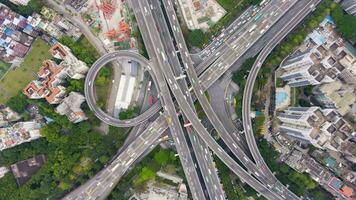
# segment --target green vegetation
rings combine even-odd
[[[266,199],[263,197],[258,197],[256,191],[247,185],[243,185],[239,180],[237,176],[217,157],[214,157],[214,162],[215,160],[217,171],[218,169],[219,176],[221,180],[227,199],[232,199],[247,200],[248,198],[249,197],[253,197],[255,199],[259,200]]]
[[[255,119],[253,121],[253,131],[256,135],[257,134],[261,133],[261,129],[262,130],[265,119],[265,117],[263,113],[261,114],[260,115],[255,117]]]
[[[206,117],[206,115],[199,101],[195,101],[194,103],[194,107],[197,113],[199,119],[202,119]],[[207,90],[206,92],[205,90],[204,94],[210,103],[210,96]]]
[[[276,86],[279,87],[284,87],[285,85],[284,81],[282,80],[284,79],[278,78],[276,80]]]
[[[106,107],[106,105],[107,101],[111,86],[112,81],[113,69],[111,65],[106,65],[105,67],[101,68],[94,82],[94,86],[96,97],[97,98],[96,102],[99,107],[104,110]]]
[[[301,107],[310,107],[311,106],[310,101],[304,99],[300,99],[299,98],[298,103]]]
[[[202,30],[198,29],[197,30],[189,31],[189,32],[188,36],[187,41],[189,45],[194,46],[201,48],[202,48],[205,41],[204,38],[205,34]]]
[[[293,87],[292,89],[291,87],[291,106],[298,106],[299,90],[297,88]]]
[[[32,15],[32,13],[40,13],[41,9],[43,6],[43,0],[30,0],[28,4],[29,5],[23,6],[17,5],[13,3],[8,0],[0,0],[0,4],[1,3],[7,6],[13,11],[22,15],[25,17]]]
[[[256,58],[249,58],[243,63],[241,67],[238,71],[234,72],[232,79],[239,87],[239,91],[238,92],[235,96],[236,103],[235,107],[236,113],[239,118],[242,118],[242,100],[244,89],[246,82],[247,77],[252,66]]]
[[[93,47],[86,37],[82,36],[82,37],[77,40],[79,41],[74,41],[71,37],[67,36],[63,36],[63,37],[59,39],[59,42],[66,46],[70,48],[73,54],[80,60],[84,62],[90,67],[99,57],[99,55],[95,48]]]
[[[126,110],[121,111],[119,114],[119,119],[123,120],[130,119],[131,119],[139,115],[140,111],[140,107],[136,106],[132,106],[134,107],[131,107]]]
[[[89,118],[87,121],[76,124],[70,123],[65,116],[61,116],[54,112],[54,108],[43,101],[28,100],[24,95],[20,94],[10,99],[8,103],[10,107],[20,111],[29,103],[38,105],[40,113],[45,116],[51,118],[55,121],[41,128],[41,134],[43,138],[0,152],[0,166],[7,166],[21,160],[29,158],[37,154],[42,153],[46,155],[47,160],[43,167],[25,185],[18,189],[11,178],[0,179],[0,187],[12,192],[0,193],[0,199],[12,200],[33,199],[57,199],[76,185],[82,184],[90,177],[100,170],[117,151],[122,145],[126,137],[126,129],[110,127],[108,135],[103,136],[95,131],[95,127],[99,125],[100,121],[89,110],[85,105],[84,109]]]
[[[353,42],[351,43],[356,43],[356,19],[355,17],[344,12],[340,5],[338,4],[337,4],[335,9],[333,11],[332,9],[331,15],[333,18],[336,24],[336,29],[341,33],[344,38],[348,39]]]
[[[281,162],[277,162],[279,155],[279,153],[274,150],[268,143],[265,139],[260,139],[258,146],[262,156],[264,160],[273,173],[274,171],[277,179],[281,181],[284,185],[289,185],[290,190],[299,196],[304,195],[307,189],[311,193],[313,197],[316,196],[328,196],[328,193],[324,192],[318,187],[317,183],[310,178],[309,175],[300,173],[296,171],[291,168],[286,164]],[[324,199],[329,199],[328,197]]]
[[[320,22],[338,5],[331,0],[325,0],[319,4],[313,14],[308,17],[307,18],[302,25],[301,25],[288,36],[269,56],[260,71],[256,80],[256,83],[254,87],[254,96],[253,98],[255,106],[259,104],[255,102],[264,102],[265,99],[255,95],[267,86],[267,81],[270,74],[281,62],[285,57],[293,51],[295,47],[299,46],[304,40],[308,33],[317,28]],[[276,173],[276,177],[285,185],[289,185],[290,190],[299,196],[304,195],[306,191],[309,191],[313,197],[320,198],[322,192],[326,197],[328,194],[322,191],[312,179],[306,174],[302,174],[295,171],[283,162],[277,162],[279,155],[264,139],[260,138],[258,144],[261,154],[269,168]],[[292,88],[291,102],[294,106],[299,104],[298,98],[302,91]],[[258,128],[258,123],[254,124],[254,129]],[[311,89],[308,89],[304,92],[309,93]],[[257,109],[261,111],[261,108]]]
[[[177,174],[181,177],[184,177],[184,173],[179,161],[178,157],[175,157],[175,153],[171,150],[167,150],[156,147],[155,149],[146,156],[143,159],[140,163],[136,164],[134,168],[126,175],[122,179],[115,188],[108,198],[110,200],[125,200],[129,198],[133,194],[133,190],[137,191],[141,191],[145,188],[147,181],[161,181],[160,177],[156,177],[156,172],[160,170],[165,171],[169,173]]]
[[[36,75],[44,60],[52,58],[49,52],[49,47],[47,43],[41,39],[38,39],[34,41],[29,52],[26,56],[23,63],[18,67],[14,70],[9,71],[6,75],[0,82],[0,103],[4,103],[12,97],[16,95],[20,91],[32,80],[37,78]]]
[[[2,78],[9,69],[11,66],[11,64],[9,63],[3,62],[5,61],[0,60],[0,79]]]
[[[39,108],[39,112],[44,116],[51,118],[55,121],[46,125],[41,129],[41,134],[43,138],[8,149],[0,152],[0,166],[6,166],[41,153],[45,154],[47,158],[46,162],[39,172],[34,175],[25,185],[18,189],[12,176],[0,179],[1,192],[0,199],[12,200],[51,199],[58,199],[74,187],[82,184],[96,173],[116,154],[118,150],[123,144],[125,140],[129,129],[122,128],[110,127],[108,135],[103,135],[99,134],[96,129],[100,122],[84,103],[82,107],[89,119],[78,124],[74,124],[69,121],[66,116],[61,116],[54,112],[54,107],[43,100],[32,100],[28,99],[20,91],[15,91],[13,96],[8,99],[7,105],[24,116],[28,115],[24,109],[28,104],[36,104]],[[94,47],[89,51],[84,48],[90,48],[83,38],[77,42],[74,42],[70,39],[65,40],[66,45],[75,46],[77,50],[72,52],[84,59],[90,65],[96,54]],[[24,64],[29,67],[40,66],[41,62],[50,57],[44,58],[37,58],[32,55],[34,50],[39,55],[44,54],[41,52],[47,52],[49,47],[42,40],[37,40],[28,56],[26,58]],[[83,91],[83,80],[70,80],[68,83],[68,90],[73,91]],[[38,48],[38,41],[46,47],[45,51]],[[29,61],[36,62],[39,64],[28,64]],[[38,68],[35,68],[31,73],[37,72]],[[6,192],[2,192],[2,188],[6,188]],[[27,78],[33,79],[29,74]],[[37,47],[37,51],[33,49]]]

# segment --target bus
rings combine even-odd
[[[248,31],[250,34],[257,26],[255,23]]]
[[[153,97],[154,96],[150,95],[149,100],[150,106],[154,105],[153,104]]]

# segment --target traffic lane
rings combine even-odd
[[[210,105],[202,91],[202,89],[199,84],[198,82],[198,78],[194,71],[191,67],[190,68],[186,67],[187,72],[194,89],[194,91],[196,95],[208,117],[212,123],[221,135],[225,142],[235,154],[245,165],[248,169],[253,168],[252,170],[256,176],[258,176],[261,181],[265,182],[265,178],[264,177],[260,177],[260,173],[257,172],[259,171],[256,167],[244,154],[236,145],[234,142],[233,145],[234,147],[231,146],[231,138],[229,138],[229,135],[222,125],[219,121],[215,114],[211,108]],[[189,64],[185,63],[186,66],[190,66],[192,66],[191,61],[188,56],[186,52],[187,52],[187,49],[185,45],[182,45],[185,47],[185,51],[183,54],[183,60],[186,62],[190,62]],[[180,39],[183,40],[181,35]],[[178,97],[175,94],[176,98]],[[174,21],[174,18],[173,20],[170,21]],[[182,46],[179,47],[182,48]]]
[[[177,40],[182,42],[184,45],[179,46],[182,55],[182,59],[186,67],[186,71],[191,82],[195,93],[207,116],[214,127],[220,134],[221,138],[223,139],[225,143],[240,161],[244,164],[246,168],[254,172],[255,176],[259,177],[262,182],[266,183],[265,178],[258,172],[257,168],[254,164],[238,146],[234,141],[221,122],[211,107],[209,102],[206,97],[203,93],[199,83],[198,78],[194,70],[191,66],[192,66],[192,62],[190,59],[186,46],[183,42],[183,36],[178,34],[179,30],[174,32]],[[176,23],[174,16],[171,20],[171,24]],[[168,68],[167,71],[171,71]],[[169,73],[173,75],[173,72]],[[177,88],[174,89],[178,90]]]
[[[97,117],[108,124],[116,126],[125,127],[134,126],[139,124],[151,117],[157,112],[160,108],[159,102],[156,102],[156,104],[137,117],[127,120],[120,120],[109,115],[100,109],[96,104],[94,93],[94,81],[100,69],[107,63],[115,60],[119,57],[124,57],[135,60],[143,67],[149,66],[149,62],[142,57],[142,56],[132,52],[128,51],[118,51],[116,52],[112,52],[105,55],[98,59],[93,65],[89,71],[85,80],[85,94],[87,101],[89,107],[93,110]],[[155,79],[152,73],[151,75],[155,83]]]
[[[171,90],[182,110],[186,115],[187,117],[201,137],[216,154],[220,154],[218,153],[221,152],[220,156],[227,154],[216,142],[206,130],[204,126],[200,122],[200,121],[193,110],[187,103],[184,99],[182,91],[178,88],[173,86],[177,84],[174,78],[174,76],[170,68],[166,68],[163,72],[165,76],[168,80],[172,80],[174,84],[171,86]],[[241,173],[248,176],[250,178],[246,182],[257,191],[264,193],[262,194],[268,198],[275,199],[279,199],[278,196],[268,189],[255,179],[237,164],[235,163],[238,166],[235,166],[238,171],[237,175],[240,177]],[[162,58],[164,61],[164,52],[160,51]],[[225,159],[228,158],[221,157],[224,162],[230,162]],[[227,157],[232,160],[233,164],[234,163],[233,158]],[[241,176],[242,180],[246,178]],[[230,164],[232,163],[225,163]]]
[[[214,82],[223,74],[227,71],[229,67],[225,65],[223,66],[224,63],[226,63],[230,66],[242,55],[246,52],[247,49],[261,37],[264,33],[263,31],[262,33],[258,32],[258,33],[254,31],[250,32],[251,28],[249,31],[244,33],[235,41],[227,41],[228,44],[233,44],[232,48],[233,47],[237,48],[236,44],[241,44],[242,42],[245,46],[241,47],[240,45],[238,50],[234,49],[231,49],[229,46],[230,51],[224,50],[228,53],[224,53],[226,57],[218,59],[203,73],[203,76],[207,76],[208,78],[213,80]],[[270,21],[269,28],[279,20],[284,14],[288,9],[284,9],[284,13],[274,12],[278,14],[276,15],[277,14],[271,15],[273,16],[267,15],[267,16],[273,22],[272,25]],[[287,0],[281,4],[287,4],[289,9],[290,8],[298,1],[294,0]],[[255,28],[261,25],[263,21],[258,21],[258,23],[253,23],[256,25]],[[232,55],[231,50],[235,52]],[[219,62],[217,61],[220,60]]]
[[[197,147],[204,147],[206,150],[207,146],[198,139],[192,137],[195,133],[187,126],[188,135],[191,140],[193,148],[200,170],[202,177],[211,199],[223,199],[224,193],[222,188],[216,171],[214,167],[211,155],[204,155],[204,151]],[[182,69],[178,60],[176,53],[168,28],[161,9],[158,1],[150,2],[153,6],[153,15],[156,21],[159,28],[163,43],[165,49],[167,53],[168,61],[173,68],[174,73],[177,77],[183,74]],[[184,78],[180,79],[179,86],[185,90],[188,90],[187,84]],[[190,95],[186,98],[192,108],[193,106],[193,102]],[[162,3],[166,4],[166,0]],[[196,167],[198,165],[194,164]]]
[[[291,30],[310,12],[314,9],[311,5],[317,4],[321,0],[314,0],[305,5],[305,7],[298,12],[295,16],[267,45],[262,51],[256,60],[254,64],[248,77],[246,86],[244,93],[243,107],[244,113],[243,124],[245,128],[246,132],[246,138],[249,146],[252,151],[252,154],[255,159],[260,167],[266,171],[268,175],[272,174],[266,166],[263,159],[258,150],[256,142],[253,135],[252,128],[251,130],[252,125],[250,116],[250,105],[252,96],[252,92],[255,80],[257,76],[258,72],[266,58],[275,47],[289,32]],[[287,194],[290,198],[293,194],[286,192],[286,196]]]
[[[156,122],[151,124],[149,128],[145,130],[137,140],[136,140],[124,151],[108,166],[95,175],[95,176],[78,188],[67,195],[64,199],[79,199],[82,197],[85,199],[94,199],[97,197],[93,197],[96,195],[100,197],[103,193],[109,193],[106,191],[107,187],[96,189],[91,189],[93,184],[98,183],[103,183],[102,186],[109,181],[108,177],[115,177],[115,179],[119,179],[124,173],[127,169],[116,167],[122,163],[127,162],[130,157],[132,151],[137,152],[136,155],[138,156],[142,150],[148,149],[148,145],[149,146],[160,137],[164,130],[160,129],[153,128],[157,126],[159,127],[163,125],[165,121],[161,119]],[[132,149],[132,146],[134,146],[138,149]],[[136,143],[141,145],[132,145]],[[113,172],[112,171],[113,169],[118,170]]]
[[[171,99],[168,87],[160,71],[160,69],[156,69],[158,74],[156,75],[158,79],[162,81],[164,85],[160,86],[166,104],[165,109],[173,123],[172,130],[171,134],[177,134],[173,136],[175,142],[177,150],[180,154],[180,158],[185,172],[187,176],[188,182],[193,195],[197,199],[204,199],[204,194],[201,187],[196,171],[188,165],[193,162],[190,154],[183,150],[188,150],[186,141],[180,142],[179,137],[184,137],[178,118],[175,112],[175,108],[172,99]],[[154,55],[158,64],[159,68],[161,68],[162,64],[160,59],[159,59],[156,51],[162,48],[160,41],[156,34],[151,34],[157,31],[153,26],[147,26],[147,35],[145,35],[146,39],[146,45],[150,40],[154,44],[156,48],[153,52],[157,55]],[[153,18],[150,12],[150,7],[146,1],[144,2],[136,2],[137,4],[132,8],[139,8],[144,15],[144,19],[142,24],[154,24]],[[137,18],[138,22],[143,18]],[[140,4],[145,2],[145,5]],[[151,44],[147,45],[150,46]]]
[[[226,38],[226,40],[222,40],[222,44],[211,53],[209,57],[204,59],[203,63],[199,64],[200,65],[196,67],[198,74],[205,70],[207,66],[210,66],[219,56],[220,55],[226,52],[226,45],[224,44],[229,43],[230,45],[231,40],[235,40],[236,38],[241,36],[241,33],[245,32],[248,26],[249,28],[254,21],[254,17],[253,16],[250,20],[234,33],[231,36]],[[278,1],[271,1],[259,11],[260,15],[264,16],[269,14],[271,10],[271,8],[274,8],[280,4],[280,2]],[[258,14],[259,13],[255,14],[258,15]]]
[[[300,12],[296,14],[296,18],[293,18],[279,34],[277,34],[275,38],[269,43],[256,60],[254,65],[251,70],[251,71],[247,80],[246,95],[244,95],[244,98],[243,105],[245,105],[244,110],[245,122],[247,130],[248,136],[252,135],[252,129],[250,128],[252,123],[251,122],[248,117],[249,117],[250,109],[250,105],[254,81],[256,79],[258,72],[262,65],[262,64],[269,54],[278,43],[278,42],[282,40],[284,36],[285,35],[291,30],[290,26],[293,27],[300,21],[304,18],[304,16],[312,10],[314,10],[309,6],[318,2],[318,0],[314,0],[305,5],[305,7],[299,11]],[[252,142],[252,138],[250,137],[249,138],[249,142]],[[255,152],[257,153],[258,152],[255,148]],[[254,142],[254,137],[253,140]]]

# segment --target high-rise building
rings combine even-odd
[[[336,151],[347,154],[353,154],[348,151],[350,151],[349,146],[352,145],[349,141],[352,137],[352,128],[335,110],[331,109],[321,109],[318,107],[291,107],[280,113],[278,117],[282,124],[279,127],[280,132],[287,135],[291,137],[311,144],[318,148],[327,150]],[[344,152],[346,148],[348,152]]]
[[[279,70],[281,74],[280,78],[287,82],[290,87],[299,87],[309,85],[318,85],[324,83],[329,83],[334,81],[338,78],[347,83],[356,83],[356,50],[348,43],[342,40],[335,31],[332,20],[327,18],[319,27],[310,34],[309,34],[307,39],[295,53],[285,59],[281,64]]]
[[[356,16],[356,0],[342,0],[341,3],[341,5],[346,12],[354,16]]]

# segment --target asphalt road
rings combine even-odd
[[[158,87],[160,90],[161,102],[163,98],[164,104],[164,109],[174,142],[175,142],[177,151],[187,178],[190,189],[194,199],[205,199],[205,196],[198,175],[196,168],[192,165],[193,159],[190,153],[188,145],[178,117],[176,111],[175,106],[171,97],[169,88],[164,76],[164,70],[171,69],[166,57],[162,58],[162,51],[164,51],[163,45],[159,37],[157,30],[154,25],[155,23],[153,16],[151,12],[151,7],[147,1],[131,0],[130,2],[135,14],[138,25],[142,33],[142,36],[149,55],[153,63],[154,67],[152,68],[158,81]]]
[[[264,11],[259,16],[255,16],[250,22],[246,23],[244,27],[237,32],[234,36],[229,38],[225,41],[225,45],[221,46],[214,54],[210,56],[214,62],[210,65],[205,67],[208,68],[203,72],[202,77],[202,84],[207,87],[209,87],[229,69],[236,61],[239,58],[255,43],[265,34],[267,30],[277,22],[298,0],[285,0],[283,3],[278,0],[273,0],[269,3],[273,6],[267,6],[263,9]],[[215,59],[213,58],[218,57]]]
[[[251,119],[250,112],[251,114],[251,101],[254,84],[259,71],[267,57],[272,51],[294,27],[304,19],[309,13],[313,11],[316,5],[322,1],[320,0],[310,0],[305,6],[305,7],[295,14],[294,18],[290,19],[289,23],[287,23],[279,33],[275,35],[260,53],[250,71],[249,75],[247,79],[246,86],[244,90],[242,109],[243,109],[243,124],[247,143],[253,157],[258,167],[265,172],[265,175],[272,179],[274,176],[265,163],[258,149],[254,136]],[[289,200],[292,194],[288,193],[289,194],[285,194]]]
[[[172,16],[170,20],[171,26],[176,27],[174,33],[176,40],[182,45],[178,45],[182,55],[182,59],[184,63],[188,77],[191,83],[196,96],[208,118],[224,142],[227,146],[245,167],[260,181],[267,186],[277,194],[283,196],[284,193],[292,193],[288,189],[280,185],[275,185],[277,179],[270,179],[270,177],[264,177],[264,171],[258,168],[257,167],[252,160],[251,161],[245,153],[235,141],[230,134],[226,129],[212,108],[207,98],[202,91],[204,90],[199,83],[198,77],[194,69],[192,61],[190,58],[187,47],[186,47],[183,35],[179,29],[180,29],[178,20],[174,17],[175,13],[172,4],[170,4],[165,7],[170,9],[169,15]],[[290,199],[298,199],[298,197],[290,195],[290,196],[294,197]],[[175,93],[175,96],[179,104],[179,99]],[[193,127],[196,129],[197,124],[193,124]],[[172,89],[173,93],[174,95],[174,89]],[[226,160],[221,160],[224,162]]]
[[[199,138],[191,127],[187,127],[186,130],[191,143],[190,147],[192,147],[197,163],[195,166],[200,169],[200,178],[201,182],[205,183],[205,188],[208,194],[210,199],[220,200],[225,199],[225,194],[219,179],[211,153],[206,144]],[[162,1],[163,4],[160,4],[160,1],[150,1],[148,2],[154,6],[152,11],[158,30],[160,30],[160,34],[163,43],[165,47],[165,51],[172,53],[167,53],[168,61],[172,67],[173,72],[175,77],[179,77],[185,74],[183,63],[180,62],[180,51],[177,51],[176,42],[173,35],[173,30],[168,28],[166,20],[167,14],[166,9],[167,5],[167,1]],[[177,80],[179,87],[186,91],[188,90],[188,85],[185,78],[183,77]],[[190,95],[186,97],[186,101],[190,104],[191,108],[194,108],[192,97]],[[188,120],[183,113],[183,120],[188,123]],[[165,11],[163,14],[163,10]]]
[[[149,61],[139,54],[131,51],[116,51],[112,52],[106,54],[97,60],[88,71],[85,81],[85,94],[87,103],[89,107],[101,121],[113,126],[122,127],[129,127],[138,125],[145,121],[151,117],[158,112],[161,108],[160,102],[158,101],[147,110],[145,112],[134,118],[126,120],[121,120],[114,117],[100,109],[96,104],[94,89],[94,81],[101,68],[111,61],[117,60],[117,58],[121,58],[125,57],[135,61],[139,63],[141,67],[145,67],[151,69]],[[153,78],[153,83],[158,84],[153,73],[151,75]]]
[[[278,199],[281,197],[276,196],[274,193],[264,186],[250,175],[250,174],[245,171],[228,156],[211,137],[206,137],[205,129],[200,123],[199,119],[196,117],[194,112],[186,101],[183,100],[184,96],[180,88],[175,89],[175,84],[178,82],[174,80],[172,82],[171,89],[177,99],[178,103],[188,118],[192,123],[194,127],[202,138],[215,153],[223,160],[224,160],[228,167],[233,171],[240,176],[241,179],[254,187],[260,193],[268,198],[274,199]],[[170,78],[174,79],[173,72],[168,69],[164,69],[165,71],[163,72],[169,83]],[[165,56],[164,52],[158,49],[157,52],[159,54],[161,53],[162,60],[164,60]],[[162,120],[162,117],[158,118]],[[188,92],[185,93],[188,95]],[[202,93],[202,91],[199,92]],[[161,125],[164,126],[164,124]]]
[[[208,145],[212,149],[214,153],[219,154],[218,151],[222,153],[221,158],[225,164],[229,165],[229,159],[233,159],[228,156],[226,152],[222,151],[221,148],[207,131],[198,118],[194,110],[189,105],[186,100],[186,95],[190,95],[190,91],[184,91],[184,94],[179,86],[178,88],[178,83],[174,76],[173,70],[169,67],[164,67],[166,68],[161,69],[165,77],[168,81],[170,83],[169,86],[179,105],[181,109],[199,135]],[[195,77],[189,79],[193,86],[195,83],[197,87],[194,90],[197,96],[201,103],[203,102],[199,98],[199,96],[203,96],[206,100],[205,96],[200,88],[197,75],[196,75],[193,67],[188,67],[189,65],[193,66],[191,62],[187,48],[186,48],[184,39],[179,28],[179,22],[172,17],[176,25],[176,30],[174,33],[176,40],[179,44],[181,41],[181,45],[178,45],[180,50],[186,71],[189,77],[195,75]],[[238,177],[243,177],[245,173],[249,178],[246,182],[252,187],[261,192],[261,194],[269,198],[277,198],[278,195],[266,188],[249,174],[236,163],[234,161],[232,164],[236,166],[234,169],[241,169],[237,173]],[[157,47],[158,55],[162,58],[160,59],[164,62],[163,66],[169,66],[167,59],[166,53],[161,49]],[[149,4],[144,9],[147,14],[146,19],[151,15],[147,8],[149,8]],[[156,29],[151,29],[150,33],[156,33],[156,38],[158,34]],[[206,113],[208,117],[215,113]],[[263,191],[258,187],[263,186]],[[174,28],[175,25],[171,24]],[[154,40],[158,42],[158,39]],[[173,5],[168,3],[168,5]],[[173,8],[171,10],[175,11]]]
[[[111,191],[116,185],[120,179],[131,166],[132,163],[140,157],[143,153],[149,149],[153,149],[157,141],[162,134],[165,130],[164,126],[166,123],[165,118],[159,118],[147,127],[140,136],[131,143],[124,151],[120,153],[118,157],[114,160],[106,167],[84,184],[80,186],[70,193],[63,198],[65,200],[93,200],[104,199],[109,195]]]

